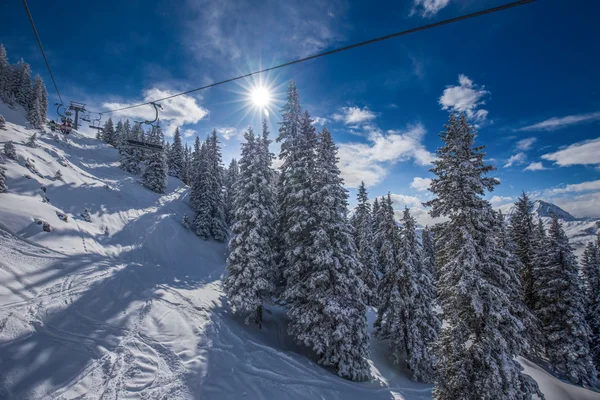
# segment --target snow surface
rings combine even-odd
[[[375,380],[357,384],[339,378],[329,369],[317,365],[311,352],[294,344],[286,332],[285,310],[268,306],[262,329],[243,323],[243,319],[232,314],[222,292],[221,280],[225,271],[226,245],[202,241],[180,224],[184,215],[192,213],[187,204],[188,189],[178,180],[170,177],[166,194],[160,195],[141,187],[137,178],[118,169],[116,150],[78,132],[56,139],[48,134],[42,135],[35,149],[24,145],[33,132],[24,128],[22,115],[5,113],[8,129],[0,131],[0,148],[8,140],[15,142],[19,161],[6,160],[8,192],[0,195],[0,398],[29,399],[110,399],[114,398],[217,399],[431,399],[431,385],[413,383],[402,369],[389,363],[387,344],[372,339],[372,370]],[[561,382],[526,360],[522,360],[528,371],[539,382],[548,399],[600,399],[600,394]],[[26,159],[32,160],[41,177],[24,167]],[[53,230],[45,233],[37,220],[49,222]],[[87,222],[79,215],[88,207],[92,222]],[[52,179],[58,169],[62,172],[63,181]],[[59,219],[56,212],[67,214],[67,223]],[[41,201],[44,194],[51,203]],[[375,315],[369,312],[370,324]]]

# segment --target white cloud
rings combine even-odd
[[[600,192],[594,192],[592,193],[587,193],[582,195],[553,198],[550,199],[551,202],[566,210],[573,215],[577,217],[600,217]]]
[[[553,117],[544,121],[528,126],[518,129],[518,131],[539,131],[543,130],[548,131],[555,130],[567,127],[571,125],[598,120],[600,120],[600,112],[593,112],[593,113],[574,115],[563,117]]]
[[[514,165],[519,165],[524,163],[527,157],[525,153],[521,152],[518,153],[510,157],[507,162],[504,166],[505,169]]]
[[[188,124],[194,124],[198,122],[208,115],[209,111],[197,103],[197,99],[188,95],[183,95],[160,102],[163,108],[159,112],[159,117],[166,135],[173,136],[176,127]],[[155,117],[155,110],[150,104],[113,113],[112,115],[129,118],[136,120],[153,120]],[[174,91],[152,88],[144,91],[143,96],[143,102],[147,102],[159,98],[166,97],[176,93]],[[116,102],[103,103],[102,107],[108,109],[113,109],[125,107],[141,102],[139,101],[133,101],[124,103]]]
[[[194,129],[185,129],[183,132],[184,137],[189,137],[193,136],[196,132]]]
[[[459,85],[455,86],[449,86],[445,88],[442,95],[439,99],[439,103],[442,107],[442,109],[466,113],[469,118],[481,123],[486,120],[488,115],[488,111],[479,107],[485,104],[484,98],[491,92],[484,89],[484,86],[475,85],[473,81],[465,75],[459,74]]]
[[[313,119],[313,125],[319,125],[323,126],[330,121],[328,119],[324,117],[320,117],[316,116],[317,117],[312,117]]]
[[[411,15],[418,14],[423,17],[429,18],[437,14],[440,10],[444,8],[449,4],[450,0],[414,0],[413,7],[411,11]]]
[[[442,221],[445,219],[439,218],[433,219],[429,214],[428,210],[422,205],[423,201],[419,198],[415,196],[410,196],[399,194],[392,194],[390,196],[393,203],[393,207],[396,219],[399,220],[402,216],[405,207],[408,207],[412,216],[417,220],[417,223],[423,226],[429,225],[429,226]]]
[[[238,130],[236,128],[232,127],[222,127],[216,129],[217,133],[222,136],[225,140],[229,140],[233,137],[234,137],[238,134]]]
[[[569,184],[565,186],[567,187],[562,188],[552,189],[552,193],[567,193],[580,192],[589,191],[600,190],[600,180],[593,181],[589,181],[576,184]]]
[[[427,178],[415,177],[410,185],[410,186],[418,191],[424,191],[428,190],[431,184],[432,180],[433,179]]]
[[[575,143],[565,148],[553,153],[549,153],[541,156],[543,159],[553,161],[560,166],[581,165],[596,165],[600,164],[600,138],[589,140]]]
[[[421,142],[426,132],[422,124],[410,125],[404,131],[389,131],[385,133],[378,129],[371,131],[367,133],[367,143],[343,143],[339,145],[339,165],[347,187],[358,187],[362,180],[368,186],[372,186],[384,179],[390,166],[401,161],[413,160],[418,165],[430,165],[435,158],[433,154],[427,151]]]
[[[534,137],[530,137],[530,138],[523,139],[517,142],[517,149],[524,151],[526,151],[530,149],[537,140],[538,139]]]
[[[531,162],[525,169],[524,167],[524,171],[535,171],[546,170],[549,168],[545,168],[542,163],[543,162]]]
[[[514,197],[502,196],[495,195],[489,200],[492,205],[492,206],[497,207],[505,204],[514,202]]]
[[[341,114],[335,114],[331,117],[336,121],[340,122],[341,121],[348,125],[353,124],[358,124],[372,120],[376,118],[377,114],[371,111],[366,108],[354,107],[342,107]]]

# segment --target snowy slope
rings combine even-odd
[[[388,363],[386,344],[372,340],[372,370],[377,379],[366,383],[352,383],[337,377],[333,372],[316,364],[310,353],[294,344],[286,334],[284,311],[277,308],[268,308],[262,330],[233,315],[221,291],[221,278],[225,270],[226,245],[213,242],[203,242],[179,223],[188,210],[186,188],[177,179],[170,179],[167,194],[161,196],[145,189],[131,176],[118,169],[116,150],[75,132],[66,139],[43,134],[36,149],[23,146],[32,132],[19,125],[7,123],[7,130],[0,130],[0,144],[13,139],[20,161],[6,160],[9,192],[0,195],[0,399],[100,399],[124,398],[281,399],[431,399],[431,386],[410,381],[405,372]],[[561,382],[532,366],[528,367],[547,393],[584,393],[586,399],[600,399],[600,395]],[[91,224],[78,216],[86,207],[91,210]],[[45,233],[36,220],[48,221],[54,230]],[[39,177],[24,166],[27,159],[38,169]],[[52,179],[58,169],[63,173],[64,181]],[[56,212],[68,215],[67,223],[59,219]],[[41,201],[45,195],[51,203]]]

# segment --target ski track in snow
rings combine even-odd
[[[22,146],[31,133],[21,127],[7,123],[9,130],[0,132],[0,144],[9,139],[15,141],[21,162],[7,162],[9,193],[0,195],[0,306],[0,399],[282,399],[431,399],[431,385],[410,382],[405,371],[389,363],[385,344],[372,340],[372,370],[376,378],[372,382],[354,383],[337,377],[332,370],[319,366],[310,352],[294,343],[288,335],[284,311],[278,307],[266,308],[262,329],[244,324],[243,319],[232,314],[222,292],[220,279],[225,269],[226,245],[213,242],[203,242],[180,224],[183,216],[190,211],[185,202],[188,190],[177,180],[170,178],[167,195],[154,194],[140,186],[133,177],[117,169],[116,150],[75,132],[66,142],[43,135],[36,150]],[[23,157],[34,155],[43,161],[37,165],[43,177],[52,177],[58,168],[62,171],[65,183],[46,178],[24,179]],[[51,204],[43,203],[33,194],[41,184],[46,185]],[[544,385],[569,391],[570,385],[546,376]],[[42,231],[33,218],[48,220],[55,230],[49,233]],[[91,224],[79,218],[79,213],[89,207],[92,217]],[[57,209],[69,216],[68,224],[57,220]],[[600,399],[600,395],[576,387],[588,396],[584,399]],[[104,236],[103,227],[109,227],[109,236]],[[65,158],[67,168],[58,162]]]

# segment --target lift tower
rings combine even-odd
[[[85,104],[72,101],[70,101],[70,105],[69,105],[68,109],[71,110],[75,111],[74,125],[73,127],[76,131],[78,128],[78,122],[79,112],[85,112]]]

